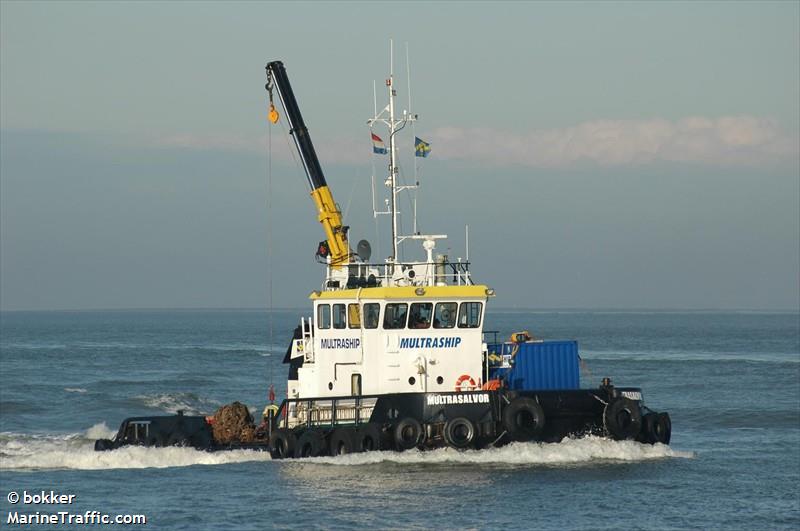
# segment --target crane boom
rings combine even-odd
[[[290,125],[290,131],[304,168],[311,191],[311,196],[318,210],[318,218],[324,229],[330,254],[330,264],[337,268],[349,263],[351,254],[347,235],[348,227],[343,225],[341,212],[334,200],[323,173],[307,128],[305,125],[282,61],[271,61],[266,67],[268,81],[266,87],[272,100],[272,87],[277,88],[278,94]]]

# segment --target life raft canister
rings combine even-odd
[[[457,380],[455,386],[455,392],[461,392],[466,390],[475,389],[478,387],[475,381],[471,376],[467,374],[462,374]]]

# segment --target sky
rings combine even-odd
[[[328,181],[351,229],[351,240],[370,239],[376,260],[388,255],[388,220],[372,218],[371,175],[383,181],[387,158],[371,154],[367,121],[373,113],[373,81],[380,91],[389,68],[389,38],[394,39],[398,110],[410,109],[405,50],[410,58],[411,111],[420,115],[411,135],[402,139],[401,173],[414,179],[413,133],[431,143],[431,155],[418,163],[420,230],[450,235],[436,250],[466,259],[465,225],[469,225],[469,255],[475,280],[495,288],[497,308],[708,309],[799,310],[800,301],[800,2],[663,2],[631,3],[461,2],[419,3],[11,2],[0,2],[0,310],[148,308],[308,308],[307,294],[320,287],[325,270],[312,259],[323,234],[283,124],[268,124],[264,64],[283,60]],[[402,252],[405,259],[423,259],[422,251],[408,245]],[[409,226],[408,199],[403,224]]]

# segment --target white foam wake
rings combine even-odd
[[[75,469],[84,470],[179,467],[197,465],[217,465],[241,462],[270,460],[269,453],[245,450],[228,451],[211,453],[190,448],[174,447],[163,448],[125,447],[112,451],[94,452],[94,440],[98,438],[110,438],[114,433],[103,423],[89,428],[85,434],[53,435],[38,435],[7,433],[0,434],[0,471],[5,470]]]
[[[332,457],[315,458],[309,461],[319,462],[335,465],[362,465],[386,462],[403,464],[426,463],[516,465],[566,465],[599,462],[631,462],[670,458],[695,458],[694,452],[677,451],[664,444],[649,445],[631,441],[615,441],[597,437],[586,437],[578,439],[565,439],[559,443],[514,443],[498,448],[462,451],[446,448],[429,451],[414,450],[401,453],[393,452],[375,452]]]
[[[95,439],[109,439],[113,438],[116,433],[116,431],[109,428],[105,422],[101,422],[92,426],[87,430],[85,434],[85,438],[94,440]]]
[[[88,470],[183,467],[197,465],[219,465],[242,462],[270,460],[269,453],[246,450],[211,452],[179,447],[151,448],[130,446],[111,451],[94,452],[94,440],[98,438],[110,438],[115,434],[103,423],[91,427],[83,434],[55,435],[40,435],[0,433],[0,470],[74,469]],[[340,466],[368,465],[382,463],[411,464],[447,464],[520,465],[546,465],[555,466],[618,462],[632,462],[674,458],[694,458],[694,452],[679,451],[662,444],[649,445],[630,441],[614,441],[597,437],[586,437],[579,439],[565,439],[559,443],[513,443],[505,447],[463,451],[446,448],[429,451],[414,450],[401,453],[387,451],[305,459],[296,463],[319,463]]]

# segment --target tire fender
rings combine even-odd
[[[671,419],[668,413],[664,412],[658,414],[654,423],[653,424],[653,442],[665,444],[669,444],[671,437]]]
[[[344,455],[356,452],[356,434],[354,429],[348,428],[339,428],[334,430],[329,437],[329,452],[331,456]]]
[[[309,428],[299,438],[296,446],[294,455],[298,458],[312,457],[316,457],[326,454],[327,446],[325,442],[325,436],[323,432],[313,428]]]
[[[653,412],[649,412],[642,417],[642,426],[641,431],[637,439],[639,441],[648,444],[653,444],[657,441],[655,433],[655,424],[659,415]]]
[[[95,441],[94,448],[95,451],[108,451],[114,449],[114,442],[109,439],[99,439]]]
[[[285,429],[278,429],[273,432],[270,441],[270,452],[273,459],[282,459],[292,457],[294,456],[297,440],[293,432]]]
[[[422,426],[415,418],[407,417],[397,423],[394,429],[394,439],[396,447],[400,451],[408,450],[416,447],[422,444],[424,435]]]
[[[358,428],[356,432],[356,446],[355,451],[361,452],[366,451],[381,450],[383,446],[382,441],[383,436],[381,428],[377,423],[368,423]]]
[[[607,432],[616,440],[634,439],[639,435],[642,425],[642,416],[640,407],[638,403],[625,397],[619,397],[614,399],[606,405],[603,415],[604,426]]]
[[[545,415],[543,409],[540,404],[533,399],[528,397],[520,397],[515,399],[509,404],[505,408],[502,415],[504,428],[515,441],[529,441],[537,439],[542,433],[545,426]]]
[[[445,440],[449,446],[460,449],[464,449],[470,447],[475,440],[477,431],[473,422],[465,417],[457,417],[446,422],[443,433]]]

